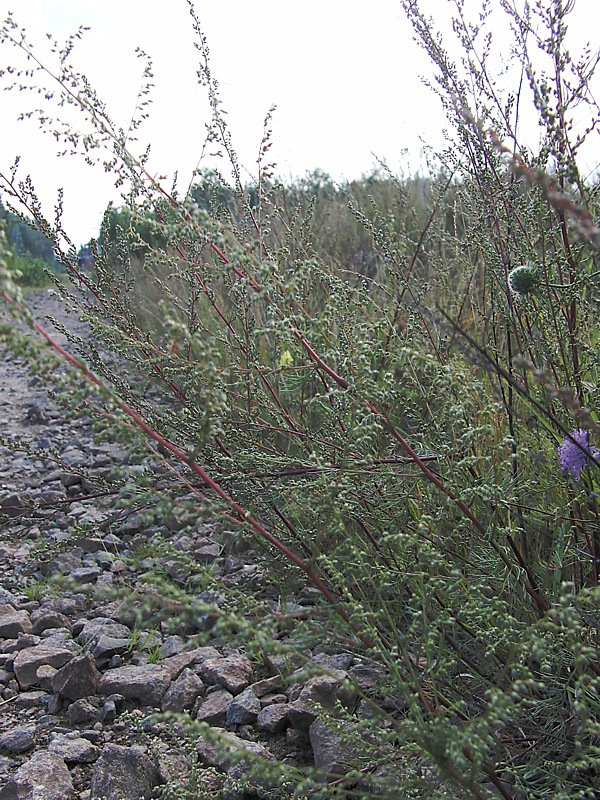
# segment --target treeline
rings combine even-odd
[[[439,186],[447,181],[443,175],[439,180],[416,175],[401,180],[381,168],[355,181],[337,183],[323,170],[315,170],[287,184],[276,181],[248,184],[243,187],[233,187],[217,171],[205,170],[191,188],[187,200],[188,204],[208,212],[211,217],[241,232],[258,224],[270,247],[286,249],[288,258],[317,256],[335,269],[373,278],[377,274],[382,256],[377,247],[377,232],[383,229],[404,241],[417,240],[440,196]],[[173,230],[164,224],[170,214],[166,201],[163,207],[146,208],[108,207],[97,239],[82,246],[77,253],[82,268],[92,268],[96,256],[101,252],[109,264],[113,259],[110,253],[122,252],[123,239],[139,256],[149,249],[166,249],[169,244],[165,237],[165,230]],[[32,283],[43,282],[44,268],[56,269],[58,265],[51,241],[40,231],[7,209],[0,200],[0,218],[4,225],[12,268],[33,275]],[[453,199],[446,190],[443,202],[448,209],[453,204]],[[448,222],[452,222],[455,214],[447,213]]]
[[[43,233],[25,222],[18,216],[6,209],[0,200],[0,219],[4,225],[8,246],[13,256],[18,259],[35,259],[55,266],[56,260],[52,243]]]
[[[211,217],[240,232],[247,231],[253,240],[256,232],[250,229],[260,227],[261,235],[272,249],[285,251],[286,259],[318,257],[336,269],[372,278],[376,276],[382,259],[387,257],[377,245],[378,233],[383,231],[402,242],[417,242],[434,209],[439,223],[455,234],[456,215],[454,208],[457,187],[450,187],[448,177],[442,174],[437,178],[414,176],[400,179],[381,168],[357,180],[337,183],[325,172],[317,169],[290,183],[268,182],[256,183],[237,188],[230,185],[215,171],[205,171],[190,189],[187,203],[209,213]],[[110,261],[110,253],[119,251],[123,238],[139,253],[151,248],[166,248],[165,231],[173,229],[164,224],[170,216],[167,203],[161,208],[133,210],[127,207],[111,208],[106,213],[98,240],[99,249]]]
[[[57,272],[60,268],[51,240],[31,223],[26,222],[17,215],[6,209],[0,200],[0,225],[4,230],[8,248],[8,255],[5,259],[7,267],[12,274],[13,280],[24,286],[39,287],[44,286],[48,280],[48,271]]]

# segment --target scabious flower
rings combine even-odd
[[[539,283],[539,272],[535,264],[527,263],[516,267],[511,270],[508,275],[508,285],[513,295],[517,299],[522,298],[535,293]]]
[[[575,429],[570,433],[570,437],[565,437],[562,441],[558,448],[558,454],[563,471],[568,471],[576,480],[581,481],[581,470],[593,464],[600,464],[600,451],[596,449],[592,451],[589,444],[589,434],[587,430],[581,429]]]

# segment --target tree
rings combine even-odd
[[[36,227],[34,222],[27,223],[15,214],[7,210],[0,200],[0,219],[5,220],[7,243],[14,256],[22,259],[26,258],[37,259],[49,265],[54,265],[56,261],[52,242]]]

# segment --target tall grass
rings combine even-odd
[[[591,798],[598,795],[600,535],[598,507],[598,352],[597,311],[598,263],[597,192],[578,172],[578,150],[599,119],[589,87],[595,59],[573,60],[565,39],[569,7],[557,0],[543,8],[500,3],[515,37],[515,61],[522,66],[522,87],[500,97],[490,66],[486,3],[474,29],[456,1],[454,29],[465,59],[454,64],[417,2],[403,0],[402,6],[433,63],[435,88],[446,107],[451,132],[437,170],[427,181],[402,180],[383,172],[373,180],[344,187],[282,187],[266,165],[251,188],[243,184],[199,21],[191,7],[200,60],[200,74],[213,114],[209,137],[231,160],[233,195],[215,175],[210,186],[179,198],[155,182],[87,84],[69,65],[70,45],[60,53],[59,87],[111,150],[117,180],[131,182],[130,207],[97,249],[95,273],[82,273],[72,252],[59,255],[79,295],[57,282],[57,290],[89,320],[104,353],[72,337],[72,353],[61,353],[96,386],[89,403],[138,429],[179,470],[174,473],[207,513],[216,513],[256,544],[270,577],[262,595],[238,605],[235,628],[250,647],[282,648],[272,637],[281,620],[262,599],[309,584],[321,595],[317,605],[293,618],[290,646],[319,645],[348,649],[382,668],[383,684],[363,697],[371,709],[368,719],[340,710],[350,720],[344,731],[358,755],[348,775],[295,774],[297,796]],[[518,126],[528,87],[543,136],[538,153],[520,144]],[[34,215],[39,228],[58,238],[24,183],[4,177],[4,192]],[[24,33],[9,19],[2,29],[2,40],[33,59]],[[570,117],[577,103],[589,112],[588,130],[573,139]],[[289,797],[289,773],[281,772],[282,793]],[[160,402],[140,388],[161,386]],[[361,759],[364,738],[377,745]],[[266,157],[270,137],[268,120],[262,150]],[[49,75],[41,64],[35,80]],[[141,223],[153,230],[140,238]],[[385,695],[397,700],[392,712]]]

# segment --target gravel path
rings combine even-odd
[[[325,646],[305,654],[319,674],[309,678],[299,669],[306,659],[268,656],[259,663],[212,631],[223,597],[218,585],[256,594],[261,587],[262,567],[232,551],[233,535],[218,522],[198,521],[191,512],[193,496],[177,496],[171,509],[150,514],[122,501],[143,469],[151,472],[159,483],[165,466],[152,454],[137,458],[124,445],[94,437],[90,419],[69,417],[21,361],[0,345],[0,423],[3,437],[23,441],[36,452],[0,451],[0,800],[40,798],[47,800],[124,800],[157,797],[169,786],[179,788],[182,797],[199,798],[200,787],[218,797],[242,798],[271,797],[274,786],[280,786],[281,797],[290,797],[294,786],[282,787],[266,768],[253,778],[248,770],[251,759],[284,763],[289,770],[311,764],[337,776],[364,755],[365,743],[359,738],[355,748],[334,723],[338,700],[359,719],[370,712],[345,681],[348,677],[371,693],[383,677],[375,667],[348,653],[330,653]],[[165,615],[165,600],[144,586],[144,577],[159,571],[175,585],[189,585],[191,563],[197,571],[197,608],[173,608]],[[182,719],[199,721],[224,734],[226,747],[219,749],[206,736],[184,737]],[[62,305],[45,291],[30,296],[37,320],[48,314],[65,320]],[[395,784],[394,770],[385,765],[369,770],[371,782],[382,772],[382,787]],[[292,598],[298,609],[314,601],[309,593]],[[156,711],[171,712],[185,716],[157,720]],[[319,709],[328,713],[331,725],[317,719]],[[207,567],[217,584],[206,589]],[[240,751],[250,756],[239,761],[231,754]],[[370,796],[387,796],[372,789]]]

